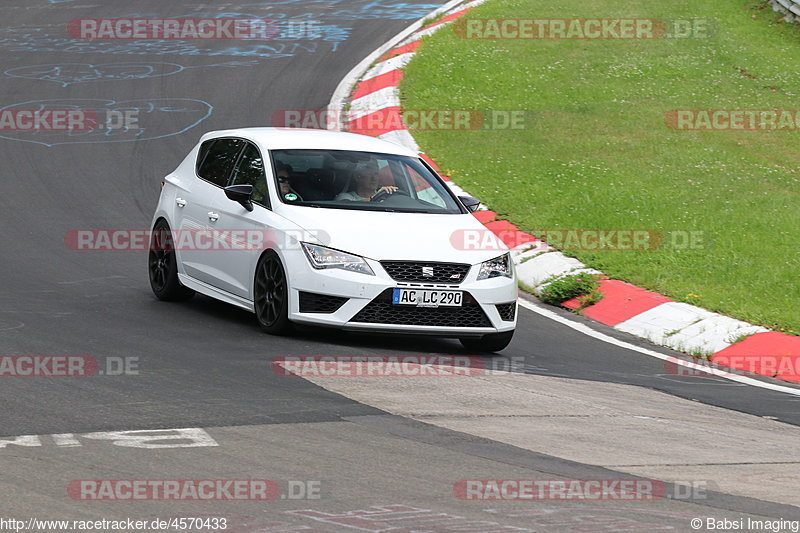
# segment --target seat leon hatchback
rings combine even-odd
[[[487,231],[471,213],[480,204],[474,198],[456,196],[437,173],[417,154],[397,144],[362,135],[320,130],[268,128],[248,128],[206,133],[174,172],[165,177],[153,220],[148,265],[152,290],[160,300],[181,300],[197,292],[253,312],[261,328],[271,334],[284,334],[295,324],[311,324],[353,330],[422,334],[459,338],[466,349],[491,352],[506,348],[516,327],[517,285],[511,257],[503,244],[486,238]]]

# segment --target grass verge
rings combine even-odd
[[[522,229],[537,234],[560,229],[645,229],[659,231],[667,239],[661,249],[644,251],[575,251],[569,254],[614,277],[717,312],[790,333],[800,332],[800,249],[796,238],[800,225],[800,131],[680,131],[666,127],[666,112],[677,109],[800,109],[800,26],[783,22],[765,2],[750,0],[661,0],[597,1],[492,0],[468,13],[467,18],[610,18],[703,19],[711,29],[711,36],[646,40],[477,40],[460,38],[451,25],[429,38],[407,68],[400,90],[405,106],[412,109],[526,110],[525,127],[511,130],[421,130],[412,132],[425,151],[462,186]],[[698,231],[695,246],[685,246],[670,239]]]

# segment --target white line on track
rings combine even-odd
[[[634,351],[691,369],[695,372],[702,372],[740,383],[800,397],[800,389],[765,382],[745,376],[736,374],[698,363],[692,362],[670,355],[661,353],[620,340],[595,330],[584,324],[571,320],[521,297],[518,304],[523,307],[546,318],[560,323],[592,338],[626,349]]]

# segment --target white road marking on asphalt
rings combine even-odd
[[[13,445],[30,447],[37,446],[41,446],[41,441],[37,436],[29,435],[25,435],[23,436],[11,437],[3,439],[0,439],[0,449],[13,444]]]
[[[84,434],[83,437],[91,439],[111,440],[113,445],[128,447],[149,449],[218,446],[215,440],[202,428],[183,428],[181,429],[121,431],[101,432]],[[188,441],[168,444],[162,443],[156,444],[151,441],[165,441],[165,440]]]
[[[760,381],[749,377],[731,373],[720,369],[693,362],[686,361],[675,356],[664,354],[619,340],[595,330],[586,325],[568,319],[525,299],[520,298],[518,302],[521,306],[542,316],[560,323],[588,336],[619,347],[634,351],[678,365],[689,368],[693,371],[706,373],[741,383],[791,395],[800,396],[800,389]]]
[[[56,445],[60,447],[78,447],[82,446],[79,440],[75,438],[74,434],[66,433],[68,434],[55,434],[51,435]]]
[[[203,428],[181,428],[179,429],[141,430],[123,431],[96,432],[77,435],[69,433],[49,435],[57,447],[79,447],[84,445],[77,438],[100,440],[108,440],[115,446],[149,449],[202,447],[213,447],[219,445]],[[42,438],[47,436],[25,435],[0,439],[0,450],[10,445],[32,447],[39,447],[43,446]]]

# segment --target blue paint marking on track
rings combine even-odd
[[[249,61],[233,61],[215,64],[186,66],[175,63],[161,62],[125,62],[98,64],[72,63],[34,65],[9,69],[3,72],[7,76],[34,80],[54,82],[66,87],[72,84],[91,82],[144,79],[149,78],[173,75],[192,68],[227,67],[250,66],[257,64],[257,60]]]
[[[0,50],[7,52],[57,52],[126,55],[228,56],[273,59],[292,57],[300,53],[335,52],[341,43],[349,39],[353,28],[331,22],[335,20],[391,19],[416,19],[424,16],[442,3],[416,4],[391,0],[274,0],[270,2],[257,2],[241,6],[247,11],[211,12],[193,12],[182,15],[170,15],[170,18],[252,18],[271,19],[277,22],[280,33],[272,40],[255,42],[251,40],[237,41],[237,45],[222,47],[204,47],[196,41],[143,40],[139,41],[115,40],[85,40],[63,37],[63,33],[50,33],[50,28],[7,28],[0,31]],[[306,12],[292,15],[274,10],[281,6],[319,7],[319,12]],[[314,22],[314,35],[297,36],[292,25],[303,22]],[[163,13],[131,13],[118,18],[163,18]],[[73,0],[50,0],[51,4]]]
[[[60,99],[28,101],[9,105],[0,109],[0,118],[5,110],[79,110],[97,116],[97,121],[80,130],[65,130],[55,131],[39,129],[38,130],[12,131],[0,129],[0,138],[44,145],[49,147],[64,144],[86,144],[127,142],[158,139],[181,134],[197,126],[210,116],[214,107],[205,101],[186,98],[161,98],[120,101],[96,99]],[[118,117],[126,113],[135,116],[135,124],[110,127],[108,119],[113,116]],[[0,120],[0,128],[4,124]],[[164,118],[165,114],[172,115]]]
[[[190,41],[167,40],[137,41],[100,41],[82,40],[51,36],[41,28],[9,29],[0,31],[0,48],[12,52],[57,52],[103,54],[148,55],[176,55],[213,57],[220,56],[233,56],[265,59],[288,58],[302,52],[314,53],[323,50],[319,40],[299,41],[270,41],[271,44],[256,44],[251,41],[236,41],[239,45],[220,48],[204,48]],[[340,35],[337,40],[344,40]]]
[[[246,4],[241,7],[262,7],[282,5],[301,5],[305,7],[311,5],[323,5],[326,9],[330,7],[340,7],[340,9],[325,12],[325,18],[340,19],[359,20],[367,18],[372,19],[388,19],[401,20],[418,19],[427,15],[433,10],[441,6],[444,2],[425,4],[418,4],[386,0],[362,0],[361,5],[351,0],[275,0],[268,3],[260,3]]]

